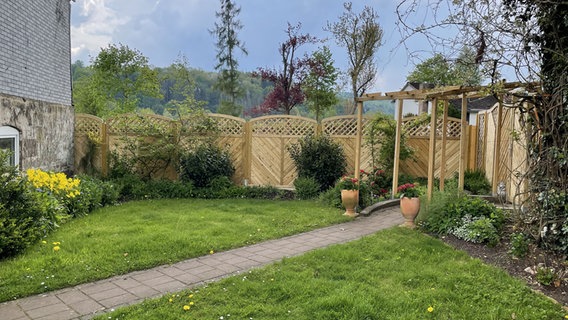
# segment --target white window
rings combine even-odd
[[[10,165],[15,166],[19,165],[19,134],[18,130],[12,127],[8,126],[0,126],[0,149],[6,149],[12,152],[11,156],[10,154],[9,163]]]

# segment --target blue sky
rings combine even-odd
[[[78,0],[72,2],[71,33],[72,60],[82,60],[88,64],[92,57],[96,56],[100,49],[111,43],[122,43],[139,50],[148,57],[151,65],[161,67],[170,65],[180,53],[187,57],[191,67],[213,72],[215,62],[215,38],[207,31],[213,28],[215,20],[215,12],[219,10],[221,3],[217,0]],[[335,22],[344,10],[343,0],[237,0],[236,2],[241,8],[240,19],[244,27],[239,33],[240,40],[244,42],[250,55],[238,57],[241,71],[251,71],[261,67],[280,67],[278,45],[286,39],[285,30],[288,22],[293,24],[302,23],[302,32],[321,38],[330,38],[326,43],[332,51],[336,67],[345,69],[347,65],[345,48],[337,46],[330,33],[323,30],[327,22]],[[377,55],[378,68],[377,81],[372,91],[379,92],[397,91],[403,87],[407,75],[413,69],[415,61],[410,61],[406,51],[399,43],[401,37],[395,25],[396,19],[395,10],[398,0],[355,0],[353,4],[354,12],[360,12],[365,5],[371,6],[379,15],[379,22],[384,30],[383,43]],[[413,43],[409,43],[413,50],[430,50],[421,47],[417,38]],[[304,48],[309,51],[316,50],[316,46]],[[426,53],[426,58],[430,57],[431,53]]]

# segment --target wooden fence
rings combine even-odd
[[[527,181],[520,177],[526,172],[527,166],[527,160],[526,147],[523,141],[527,141],[520,124],[520,114],[517,108],[507,108],[497,104],[489,110],[478,113],[477,120],[478,125],[477,136],[476,157],[475,161],[476,167],[485,171],[487,177],[492,184],[492,193],[497,195],[500,183],[504,186],[508,201],[521,202],[523,199],[515,199],[515,196],[520,195],[528,189]]]
[[[268,116],[256,118],[247,121],[243,119],[225,115],[211,114],[221,131],[217,139],[218,144],[230,152],[236,170],[233,180],[237,183],[242,183],[246,180],[250,185],[271,185],[279,187],[291,187],[297,175],[296,169],[287,149],[289,145],[297,142],[306,135],[320,133],[326,135],[343,146],[348,165],[348,173],[354,170],[357,122],[356,116],[340,116],[323,119],[319,124],[313,119],[294,116]],[[120,135],[137,135],[146,132],[144,126],[151,124],[152,128],[161,132],[171,132],[172,138],[179,134],[179,123],[166,117],[151,115],[141,116],[127,115],[107,120],[84,114],[77,114],[75,124],[75,167],[78,174],[92,167],[103,174],[107,173],[109,153],[121,146]],[[401,163],[401,172],[424,178],[427,173],[429,125],[410,126],[414,118],[405,118],[403,124],[409,132],[408,144],[415,150],[414,157]],[[446,127],[447,140],[446,155],[446,178],[457,172],[459,165],[459,138],[461,134],[460,119],[449,118]],[[361,154],[361,169],[366,170],[371,169],[372,162],[370,149],[363,143]],[[475,149],[468,153],[468,168],[475,165]],[[443,124],[440,120],[437,127],[438,137],[441,141]],[[371,123],[366,116],[363,120],[363,131]],[[172,177],[176,172],[172,169],[162,174]],[[441,175],[439,162],[436,167],[436,176]],[[441,146],[437,150],[437,159],[441,159]],[[470,146],[475,146],[475,139],[470,139]],[[470,127],[465,134],[469,135]],[[476,138],[476,133],[470,136]]]

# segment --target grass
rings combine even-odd
[[[360,240],[311,252],[299,257],[289,258],[273,265],[228,278],[212,284],[119,309],[112,313],[101,315],[97,319],[318,319],[561,319],[565,316],[560,306],[541,295],[532,292],[524,283],[507,275],[504,271],[488,266],[460,251],[455,250],[437,240],[415,231],[399,228],[392,228]]]
[[[70,221],[45,239],[45,243],[39,243],[17,257],[0,261],[0,302],[105,278],[116,275],[191,258],[246,245],[269,239],[273,239],[349,220],[340,211],[312,201],[279,201],[240,199],[225,199],[221,201],[196,199],[181,200],[154,200],[131,202],[119,206],[103,208],[87,216]],[[56,246],[60,249],[54,252]]]

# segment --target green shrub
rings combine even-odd
[[[464,189],[469,191],[476,195],[481,195],[490,193],[491,186],[486,176],[484,171],[480,169],[472,170],[467,169],[464,174]]]
[[[440,234],[447,234],[459,228],[464,228],[464,224],[467,224],[467,216],[472,222],[484,218],[488,218],[496,230],[501,230],[505,220],[504,212],[497,208],[492,204],[479,198],[469,197],[461,195],[459,196],[442,197],[444,204],[435,210],[429,209],[423,225],[426,230]],[[480,222],[478,228],[483,228],[482,224],[486,222]]]
[[[214,178],[223,176],[230,179],[233,175],[235,171],[229,152],[223,150],[217,146],[210,144],[202,144],[195,150],[182,157],[181,162],[181,172],[180,179],[185,182],[191,181],[195,187],[202,188],[208,186]]]
[[[321,193],[319,199],[325,204],[335,208],[342,208],[341,197],[341,192],[340,187],[336,184],[335,186]]]
[[[320,189],[320,185],[319,185],[318,181],[311,177],[299,177],[294,181],[294,185],[296,193],[296,197],[299,199],[312,199],[317,197],[319,193]]]
[[[458,238],[474,243],[487,243],[491,246],[496,245],[499,241],[499,235],[497,230],[490,218],[482,217],[472,218],[472,215],[467,215],[462,218],[460,225],[449,232]]]
[[[145,197],[153,199],[167,198],[174,199],[189,198],[193,196],[193,187],[191,183],[187,182],[173,181],[165,179],[160,179],[156,180],[151,180],[145,183]]]
[[[289,153],[297,168],[299,177],[313,178],[319,183],[321,191],[325,191],[334,185],[337,179],[345,173],[346,164],[346,159],[341,145],[335,142],[326,136],[320,135],[319,136],[307,135],[296,144],[292,144],[288,148]]]
[[[128,173],[126,173],[123,175],[115,178],[110,181],[116,186],[119,191],[119,199],[122,201],[141,199],[147,198],[146,183],[141,178],[136,175]]]
[[[56,228],[61,217],[65,216],[63,206],[51,195],[34,191],[23,176],[19,172],[16,167],[7,165],[8,153],[2,150],[0,150],[0,202],[0,259],[12,256],[22,251],[30,245],[36,242],[50,231]]]
[[[515,233],[511,234],[510,239],[510,248],[509,253],[513,256],[518,258],[522,258],[526,256],[528,254],[529,248],[529,239],[525,234],[518,232],[519,233]]]

